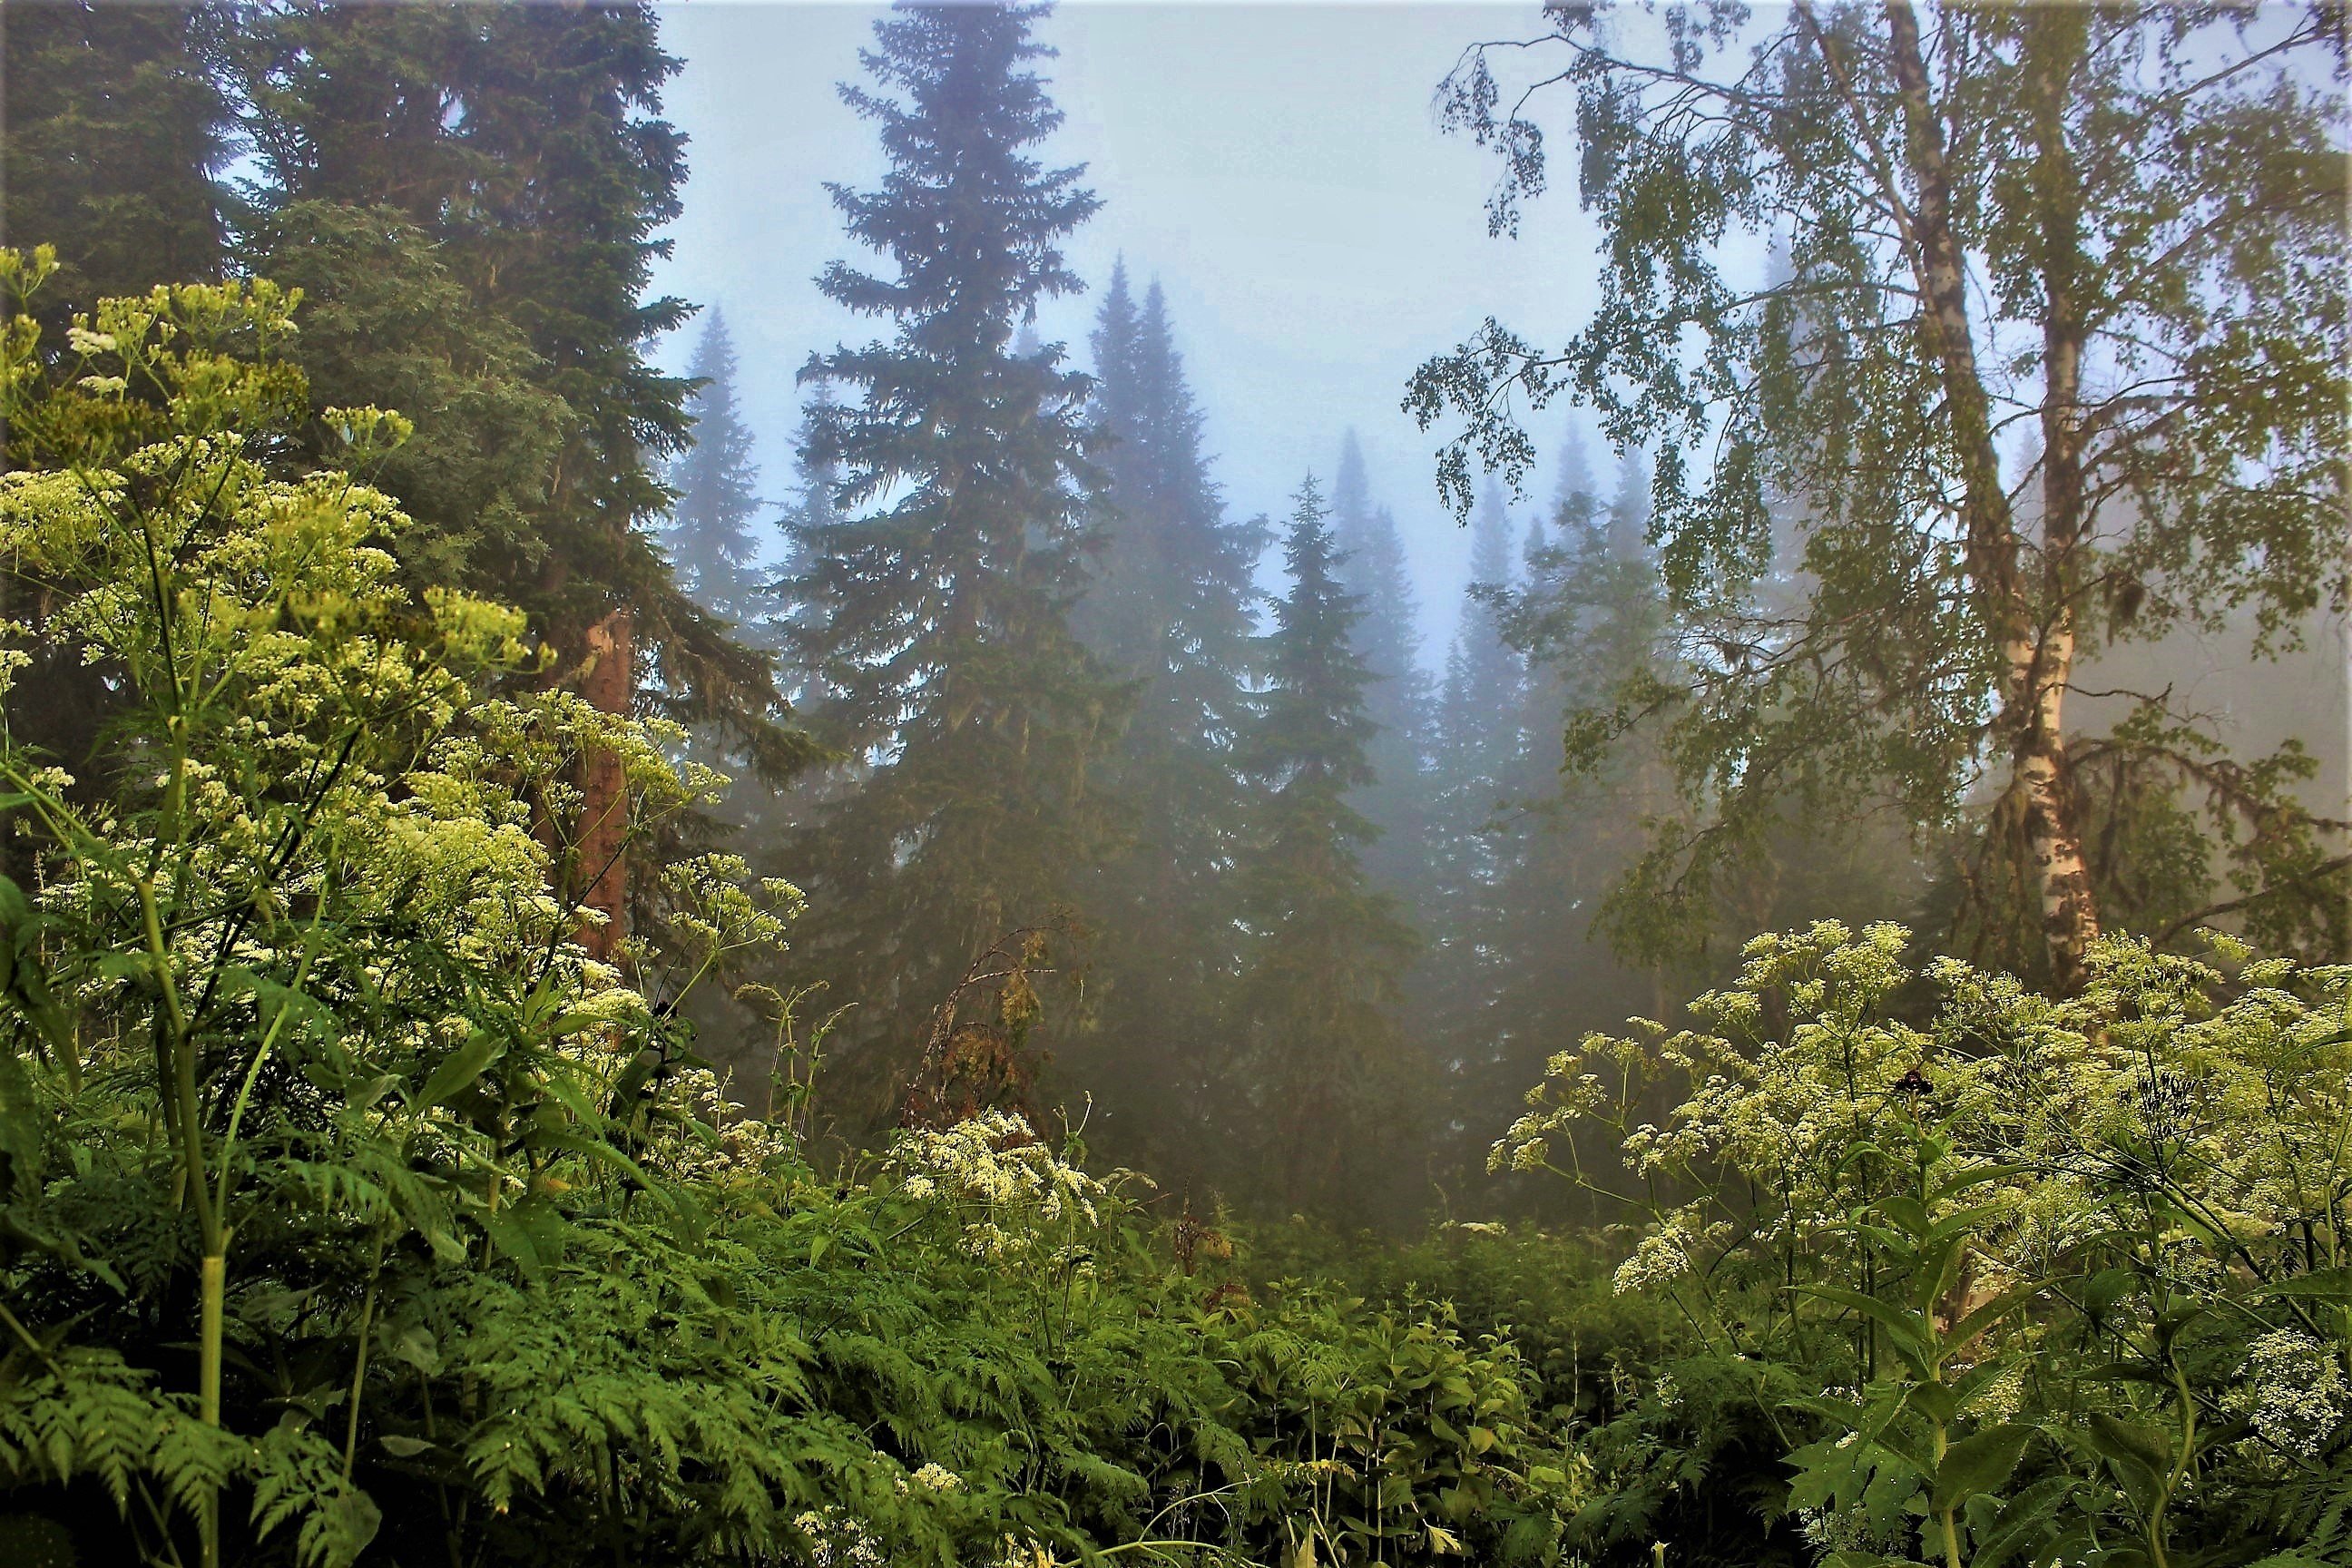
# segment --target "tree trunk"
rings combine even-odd
[[[2063,993],[2079,989],[2087,946],[2099,933],[2099,919],[2077,825],[2076,794],[2066,754],[2063,710],[2075,654],[2076,556],[2085,521],[2082,467],[2081,362],[2085,333],[2079,291],[2083,267],[2079,179],[2066,142],[2065,102],[2087,46],[2088,12],[2083,7],[2052,5],[2030,12],[2025,33],[2025,60],[2034,93],[2035,180],[2044,296],[2044,384],[2042,405],[2042,629],[2033,664],[2012,677],[2019,689],[2031,697],[2016,752],[2016,776],[2025,789],[2027,837],[2039,879],[2043,934],[2054,982]]]
[[[584,755],[581,764],[582,815],[575,837],[579,858],[575,882],[581,905],[605,916],[602,924],[583,924],[581,942],[592,957],[609,962],[625,931],[627,889],[625,856],[628,805],[624,767],[618,757],[600,750]],[[581,688],[583,698],[601,713],[626,715],[633,700],[634,623],[630,611],[618,608],[590,627],[586,635],[587,659]]]
[[[2100,930],[2082,845],[2063,728],[2063,704],[2076,645],[2069,587],[2082,520],[2078,384],[2082,335],[2072,283],[2079,249],[2072,168],[2064,151],[2063,110],[2073,70],[2063,65],[2063,35],[2042,40],[2055,56],[2035,132],[2042,137],[2045,266],[2052,290],[2045,326],[2044,489],[2043,616],[2038,624],[2026,591],[2021,546],[1994,447],[1988,399],[1973,350],[1964,257],[1951,220],[1951,185],[1943,126],[1932,102],[1916,12],[1905,0],[1886,0],[1891,59],[1904,118],[1906,163],[1913,197],[1905,215],[1905,239],[1927,306],[1921,321],[1940,374],[1955,447],[1962,460],[1965,556],[1982,621],[2001,649],[2004,667],[1995,731],[2008,740],[2012,785],[2022,796],[2039,894],[2045,950],[2055,986],[2063,993],[2080,986],[2086,951]],[[2062,34],[2081,21],[2059,14],[2052,24]]]

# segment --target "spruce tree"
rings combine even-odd
[[[782,778],[809,755],[787,727],[767,661],[677,586],[654,530],[669,505],[661,468],[688,443],[688,382],[651,364],[648,345],[688,318],[689,306],[647,292],[684,176],[683,139],[661,116],[661,89],[678,63],[661,50],[652,5],[373,6],[277,0],[248,14],[235,55],[257,162],[260,218],[244,264],[303,284],[329,331],[305,331],[296,351],[322,403],[388,401],[377,389],[453,385],[496,416],[475,422],[467,401],[414,400],[418,434],[385,482],[423,523],[418,575],[459,583],[522,605],[572,668],[585,656],[593,631],[652,681],[625,681],[619,698],[716,732],[763,773]]]
[[[660,372],[646,349],[691,314],[685,301],[648,295],[684,176],[683,139],[661,116],[661,89],[678,63],[661,50],[651,5],[369,6],[277,0],[248,12],[236,54],[261,174],[251,268],[314,281],[342,330],[300,339],[297,353],[322,402],[373,402],[389,384],[468,381],[509,417],[477,427],[455,405],[421,402],[418,437],[384,482],[418,517],[411,571],[519,604],[558,655],[558,678],[604,711],[652,710],[690,725],[771,780],[785,777],[812,755],[805,737],[789,729],[769,661],[677,586],[655,531],[669,503],[661,466],[688,446],[689,381]],[[580,759],[581,805],[568,824],[560,891],[602,912],[591,945],[610,946],[635,904],[627,874],[628,812],[614,759],[592,753]],[[464,292],[457,322],[416,343],[379,326],[423,313],[444,279]],[[383,286],[397,278],[430,287],[403,297]],[[436,340],[459,351],[445,367],[432,362]]]
[[[1340,578],[1341,555],[1318,488],[1310,476],[1297,494],[1283,552],[1290,583],[1266,645],[1264,708],[1244,758],[1262,799],[1242,875],[1242,909],[1250,943],[1247,970],[1236,993],[1234,1040],[1241,1057],[1227,1079],[1256,1128],[1265,1162],[1260,1186],[1287,1204],[1360,1218],[1412,1172],[1398,1153],[1409,1145],[1414,1092],[1398,1019],[1402,975],[1416,943],[1390,898],[1370,887],[1359,855],[1378,830],[1349,801],[1373,778],[1367,752],[1379,731],[1366,710],[1374,679],[1354,641],[1366,610]]]
[[[772,598],[761,578],[757,519],[760,509],[751,430],[741,421],[736,399],[737,358],[722,313],[713,310],[698,343],[688,374],[698,384],[688,407],[693,422],[693,446],[671,468],[667,481],[677,495],[667,541],[680,586],[704,607],[727,619],[741,640],[763,646],[772,635]]]
[[[1455,1071],[1484,1051],[1495,993],[1507,955],[1497,942],[1497,897],[1523,844],[1523,809],[1510,798],[1519,784],[1526,661],[1505,639],[1498,615],[1510,587],[1511,525],[1499,488],[1490,484],[1472,525],[1470,574],[1447,663],[1434,725],[1429,846],[1430,947],[1415,997],[1425,1026]]]
[[[813,722],[854,763],[817,802],[785,860],[817,911],[797,947],[802,972],[857,1005],[843,1042],[863,1050],[873,1080],[901,1067],[924,1040],[926,1020],[970,964],[1010,930],[1049,921],[1103,849],[1111,821],[1096,773],[1115,739],[1120,694],[1067,628],[1067,605],[1082,586],[1093,468],[1088,378],[1065,367],[1058,343],[1019,353],[1013,339],[1043,298],[1078,290],[1059,246],[1098,205],[1076,168],[1046,169],[1030,153],[1061,121],[1032,62],[1052,52],[1031,37],[1044,7],[908,7],[879,22],[866,63],[877,87],[843,89],[845,100],[877,128],[891,167],[875,190],[832,189],[849,234],[890,264],[877,274],[835,262],[819,281],[828,298],[895,326],[891,338],[813,359],[803,374],[834,383],[845,400],[812,408],[807,462],[840,465],[845,520],[815,529],[791,595],[801,609],[794,656],[814,679]]]
[[[1115,268],[1093,334],[1097,411],[1107,435],[1102,521],[1107,548],[1073,622],[1116,677],[1133,684],[1135,708],[1112,769],[1135,821],[1131,840],[1104,866],[1091,900],[1103,931],[1094,974],[1101,1024],[1074,1068],[1082,1086],[1102,1097],[1097,1124],[1122,1159],[1148,1157],[1163,1180],[1199,1172],[1210,1060],[1204,1051],[1239,965],[1232,871],[1245,795],[1235,750],[1251,720],[1255,563],[1265,542],[1262,523],[1230,521],[1202,448],[1202,420],[1177,351],[1162,290],[1153,282],[1139,310],[1122,263]]]
[[[780,524],[782,557],[767,588],[767,597],[779,622],[776,631],[780,679],[789,698],[797,706],[808,687],[806,673],[797,662],[793,627],[808,620],[795,586],[806,578],[814,551],[821,548],[827,529],[844,519],[837,499],[843,477],[837,461],[819,451],[814,444],[817,431],[830,417],[835,396],[830,385],[819,381],[808,393],[793,438],[793,483]]]
[[[1330,502],[1341,580],[1364,604],[1353,641],[1372,677],[1365,705],[1377,731],[1367,751],[1373,775],[1357,803],[1381,832],[1380,841],[1367,851],[1366,863],[1377,886],[1404,900],[1408,914],[1417,916],[1429,881],[1429,792],[1424,774],[1432,745],[1433,697],[1431,679],[1420,663],[1419,607],[1394,516],[1371,497],[1360,440],[1351,428],[1344,436]]]
[[[205,280],[219,276],[223,253],[223,194],[215,177],[229,159],[230,110],[214,68],[229,15],[222,5],[121,5],[82,0],[8,5],[0,17],[0,68],[5,68],[4,224],[9,245],[26,252],[44,244],[56,248],[58,266],[33,302],[36,313],[52,324],[107,296],[143,295],[157,283]]]
[[[229,110],[213,68],[229,13],[220,5],[125,5],[68,0],[11,2],[0,10],[0,237],[20,252],[52,247],[57,268],[23,308],[42,325],[45,353],[58,353],[73,314],[91,310],[101,297],[143,296],[156,284],[211,280],[222,273],[225,195],[216,176],[228,159]],[[16,683],[8,718],[15,740],[68,767],[84,799],[95,800],[110,770],[105,740],[120,700],[121,680],[67,654],[64,643],[35,642],[31,669]],[[0,613],[39,625],[54,595],[0,564]],[[12,863],[21,846],[0,844],[0,865]]]
[[[1655,653],[1643,632],[1654,629],[1654,573],[1643,554],[1620,555],[1618,547],[1640,535],[1636,499],[1647,474],[1628,464],[1613,501],[1605,500],[1572,428],[1549,521],[1532,520],[1523,550],[1524,585],[1493,603],[1496,630],[1523,663],[1515,724],[1520,737],[1501,780],[1507,805],[1496,818],[1495,878],[1478,928],[1489,988],[1477,994],[1476,1011],[1459,1038],[1456,1120],[1470,1129],[1490,1129],[1510,1120],[1526,1076],[1591,1029],[1617,1026],[1630,1013],[1660,1011],[1654,989],[1595,935],[1596,919],[1609,892],[1640,847],[1641,806],[1622,769],[1563,777],[1562,729]],[[1484,1152],[1467,1148],[1465,1174],[1476,1170]]]
[[[1431,852],[1441,901],[1448,910],[1475,900],[1476,889],[1492,887],[1500,868],[1495,817],[1509,792],[1521,750],[1522,689],[1526,683],[1525,660],[1507,643],[1498,613],[1510,587],[1511,522],[1499,487],[1489,481],[1472,524],[1470,571],[1433,725],[1433,782],[1436,785]]]

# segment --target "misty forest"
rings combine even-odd
[[[0,1562],[10,1567],[780,1563],[798,1568],[1530,1564],[2302,1568],[2352,1565],[2352,837],[2346,10],[2328,4],[1679,3],[1312,9],[6,0],[0,501]]]

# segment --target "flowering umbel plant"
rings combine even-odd
[[[1905,1539],[1938,1564],[2090,1560],[2167,1563],[2171,1521],[2185,1509],[2302,1510],[2300,1529],[2337,1530],[2352,1446],[2352,967],[2297,968],[2215,935],[2201,960],[2164,954],[2130,939],[2099,943],[2081,994],[2056,1002],[1950,958],[1915,972],[1901,927],[1824,924],[1750,942],[1738,983],[1691,1004],[1697,1028],[1590,1038],[1557,1058],[1490,1158],[1496,1169],[1550,1170],[1633,1202],[1643,1217],[1615,1278],[1619,1289],[1663,1291],[1738,1352],[1851,1369],[1845,1391],[1800,1404],[1830,1435],[1790,1454],[1800,1472],[1792,1502],[1837,1537],[1815,1536],[1841,1565],[1901,1560]],[[1635,1121],[1660,1095],[1674,1103],[1660,1124]]]
[[[225,1488],[248,1486],[247,1541],[293,1530],[304,1559],[350,1561],[380,1528],[353,1469],[388,1255],[551,1263],[562,1245],[548,1194],[599,1183],[636,1194],[675,1193],[640,1163],[647,1139],[614,1136],[635,1062],[656,1025],[639,994],[573,942],[586,916],[551,893],[551,858],[581,755],[617,758],[641,826],[710,795],[717,781],[671,763],[674,738],[529,681],[544,658],[517,611],[441,587],[412,594],[387,546],[408,524],[392,500],[343,472],[282,473],[287,437],[311,416],[302,376],[280,359],[299,297],[257,282],[172,288],[104,303],[54,351],[23,313],[5,325],[0,382],[12,470],[0,477],[0,540],[20,617],[0,625],[0,760],[9,877],[0,880],[0,1151],[9,1301],[85,1305],[47,1323],[5,1316],[18,1370],[0,1407],[0,1461],[23,1479],[98,1479],[163,1552],[187,1527],[206,1563],[222,1556]],[[241,1349],[267,1331],[350,1355],[336,1400],[295,1404],[268,1434],[233,1432],[225,1409],[253,1406],[268,1378]],[[680,869],[670,890],[710,950],[774,938],[776,917],[709,862]],[[149,1331],[194,1347],[186,1386],[170,1386],[97,1342],[158,1302],[192,1309]],[[325,410],[355,469],[404,437],[406,422],[378,409]],[[0,290],[16,301],[38,286],[48,258],[0,252]],[[37,710],[73,753],[37,753],[18,721]],[[240,1289],[241,1258],[274,1258],[268,1290]]]

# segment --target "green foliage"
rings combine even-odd
[[[224,31],[225,6],[126,7],[76,1],[12,7],[5,20],[5,81],[6,132],[5,152],[5,231],[19,247],[43,242],[58,247],[58,269],[38,307],[55,329],[73,309],[89,310],[100,296],[140,292],[155,281],[217,277],[223,253],[222,194],[214,178],[226,161],[230,110],[213,69]]]
[[[1424,774],[1433,743],[1434,690],[1421,660],[1420,612],[1395,516],[1372,496],[1360,440],[1352,429],[1346,433],[1330,489],[1331,526],[1339,552],[1338,575],[1349,593],[1361,600],[1361,615],[1351,633],[1351,645],[1369,672],[1364,710],[1375,728],[1365,747],[1370,775],[1358,787],[1353,804],[1380,834],[1364,853],[1375,889],[1401,901],[1409,919],[1418,920],[1416,904],[1428,879],[1429,805]]]
[[[1831,1563],[2189,1563],[2324,1532],[2352,1449],[2352,1330],[2342,1267],[2352,972],[2266,960],[2218,938],[2210,962],[2168,957],[2125,940],[2095,948],[2091,983],[2078,999],[2056,1004],[1950,959],[1919,977],[1904,963],[1905,931],[1824,925],[1751,943],[1738,984],[1692,1004],[1701,1029],[1587,1042],[1559,1057],[1493,1158],[1632,1198],[1646,1218],[1615,1277],[1619,1289],[1657,1294],[1727,1350],[1790,1369],[1827,1394],[1781,1400],[1795,1511]],[[1686,1097],[1661,1126],[1629,1122],[1650,1072],[1679,1079]]]
[[[1132,710],[1108,778],[1130,808],[1133,831],[1104,863],[1087,898],[1100,931],[1088,978],[1097,1026],[1064,1052],[1061,1077],[1097,1096],[1096,1144],[1177,1184],[1220,1174],[1207,1153],[1229,1135],[1213,1118],[1212,1063],[1201,1046],[1222,1028],[1221,1012],[1242,961],[1234,870],[1249,816],[1240,752],[1253,721],[1258,648],[1254,614],[1264,599],[1253,578],[1267,534],[1262,520],[1230,521],[1202,449],[1202,424],[1158,282],[1137,302],[1122,265],[1115,269],[1093,333],[1097,406],[1109,444],[1101,458],[1104,548],[1071,623],[1111,673],[1133,684]]]
[[[759,570],[757,471],[751,460],[752,434],[743,423],[737,401],[737,359],[723,317],[714,310],[696,348],[689,374],[698,385],[688,407],[694,420],[694,444],[673,468],[668,479],[677,494],[667,539],[682,588],[747,637],[766,642],[773,639],[768,626],[778,607]]]
[[[1366,751],[1375,731],[1363,699],[1372,678],[1350,642],[1362,603],[1343,585],[1329,514],[1311,477],[1300,489],[1283,549],[1291,589],[1278,604],[1264,659],[1268,689],[1241,760],[1262,794],[1240,876],[1241,909],[1249,940],[1245,970],[1234,992],[1231,1047],[1223,1072],[1237,1124],[1251,1127],[1269,1167],[1255,1183],[1285,1204],[1346,1205],[1358,1215],[1398,1178],[1398,1149],[1410,1147],[1406,1060],[1394,1019],[1401,973],[1414,946],[1390,898],[1370,888],[1359,852],[1376,832],[1349,799],[1372,775]]]
[[[649,674],[635,697],[639,707],[695,728],[772,783],[810,762],[815,750],[788,727],[769,661],[677,585],[653,530],[670,506],[662,465],[688,445],[690,383],[650,363],[647,346],[688,320],[688,305],[647,292],[685,176],[684,139],[662,116],[661,89],[678,63],[661,51],[651,6],[353,6],[310,0],[278,0],[237,10],[222,68],[242,99],[258,171],[241,259],[252,273],[304,286],[318,317],[289,352],[329,402],[375,403],[413,411],[415,436],[368,475],[417,521],[403,548],[417,586],[459,586],[520,606],[568,664],[583,658],[588,628],[625,607]],[[304,461],[340,463],[331,447],[310,445]]]

